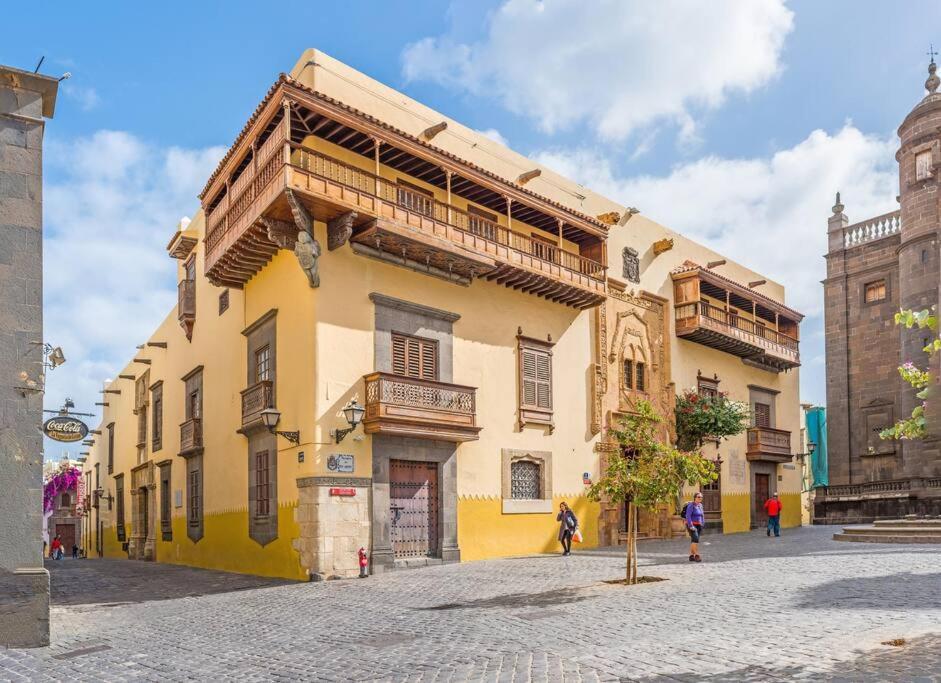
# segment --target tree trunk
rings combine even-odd
[[[632,556],[633,554],[633,583],[637,584],[638,574],[637,566],[638,562],[637,542],[639,519],[639,511],[636,505],[634,507],[634,531],[633,544],[634,546]]]
[[[637,520],[636,507],[633,502],[629,502],[627,512],[628,529],[627,534],[627,553],[626,584],[631,585],[636,584],[636,550]]]

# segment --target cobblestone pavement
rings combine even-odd
[[[833,543],[833,528],[817,527],[786,531],[781,539],[768,539],[761,533],[705,537],[703,564],[688,563],[682,540],[641,543],[642,573],[669,580],[629,587],[604,583],[622,576],[625,563],[621,549],[586,552],[568,557],[540,556],[425,568],[361,580],[298,584],[177,567],[102,560],[64,561],[51,566],[54,594],[52,647],[35,650],[0,650],[0,680],[240,680],[523,681],[568,680],[606,681],[941,680],[941,547]],[[900,648],[879,644],[898,637],[907,640]]]

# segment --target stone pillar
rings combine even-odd
[[[849,222],[838,193],[828,223],[827,277],[824,283],[825,308],[826,390],[828,417],[828,442],[830,450],[830,484],[848,484],[851,480],[848,349],[849,345],[847,311],[847,274],[845,254],[845,229]]]
[[[909,114],[898,129],[901,144],[896,156],[899,164],[899,185],[901,209],[901,241],[898,252],[899,270],[899,303],[901,308],[919,310],[929,308],[938,304],[939,264],[939,235],[941,200],[939,190],[939,175],[941,171],[941,93],[937,93],[939,80],[935,73],[936,67],[933,61],[929,66],[929,78],[925,85],[928,93]],[[907,477],[938,476],[938,443],[936,438],[923,441],[908,441],[903,444],[902,470]],[[900,327],[901,362],[912,361],[919,366],[925,366],[929,359],[922,349],[931,332]],[[919,402],[913,390],[903,387],[900,398],[900,416],[910,415],[912,410]]]
[[[363,548],[370,550],[370,478],[316,476],[297,479],[299,497],[295,515],[301,533],[293,543],[300,556],[301,565],[308,573],[312,580],[355,577],[359,574],[358,549]]]
[[[0,65],[0,294],[0,467],[4,484],[0,504],[0,647],[36,647],[49,645],[49,576],[42,564],[42,393],[18,388],[42,381],[42,327],[42,144],[45,118],[53,117],[58,80]]]

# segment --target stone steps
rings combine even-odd
[[[844,527],[841,533],[834,534],[833,539],[837,541],[912,544],[941,543],[941,520],[929,519],[904,519],[900,520],[879,520],[870,526]]]

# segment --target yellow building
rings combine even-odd
[[[606,425],[643,396],[670,416],[677,389],[721,390],[756,407],[758,428],[705,450],[722,461],[720,483],[707,493],[712,517],[730,533],[760,522],[760,499],[775,490],[783,493],[786,525],[799,524],[800,477],[790,462],[790,435],[799,429],[797,330],[800,316],[783,305],[784,288],[612,202],[312,49],[269,90],[203,189],[201,211],[172,237],[167,250],[178,261],[179,303],[119,375],[103,387],[103,419],[85,467],[89,490],[99,489],[92,512],[89,555],[123,556],[299,579],[354,575],[360,547],[370,552],[371,570],[555,550],[558,502],[567,500],[580,518],[587,546],[618,541],[623,511],[587,501],[584,491],[612,450],[604,436]],[[670,518],[645,519],[647,535],[669,535]],[[364,419],[351,430],[344,410],[355,403]]]

